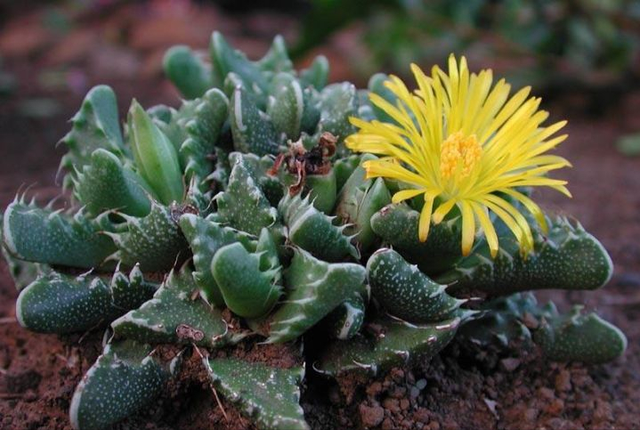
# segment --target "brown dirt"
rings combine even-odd
[[[640,94],[631,94],[599,119],[585,117],[580,96],[557,102],[555,106],[547,106],[557,117],[570,117],[569,138],[559,151],[573,162],[574,168],[561,174],[569,180],[574,199],[569,200],[549,192],[541,195],[545,207],[575,216],[609,248],[617,269],[610,285],[594,293],[540,293],[538,298],[553,299],[565,310],[570,302],[583,303],[620,327],[629,337],[628,353],[612,364],[597,366],[547,363],[535,353],[517,353],[490,361],[467,356],[455,342],[430,363],[413,369],[395,369],[387,375],[370,381],[343,381],[342,387],[311,374],[301,401],[313,430],[344,428],[458,430],[471,429],[640,429],[640,189],[640,158],[625,158],[613,148],[619,134],[640,130],[637,112],[640,107]],[[265,36],[276,31],[258,15],[247,18],[258,30],[252,40],[214,9],[213,15],[198,17],[198,23],[156,46],[145,31],[134,34],[136,48],[145,55],[134,55],[112,41],[131,33],[131,21],[126,11],[109,19],[99,33],[107,54],[91,53],[93,65],[76,91],[43,89],[31,71],[35,67],[70,63],[81,68],[89,49],[81,43],[53,50],[50,36],[33,31],[28,39],[0,34],[0,43],[6,56],[29,54],[29,60],[8,58],[8,68],[20,78],[19,97],[0,100],[0,209],[9,203],[20,186],[31,185],[43,202],[59,194],[54,180],[61,151],[52,146],[67,130],[66,120],[76,111],[86,87],[105,80],[117,90],[122,113],[133,95],[147,105],[160,102],[177,103],[175,93],[158,80],[159,52],[178,38],[189,43],[214,26],[236,35],[236,41],[257,53],[263,51]],[[0,262],[0,429],[69,429],[67,412],[74,387],[100,352],[101,332],[62,337],[30,333],[14,322],[14,302],[17,295],[4,264]],[[249,422],[224,400],[218,406],[196,353],[187,351],[183,371],[164,396],[137,416],[115,427],[122,429],[240,430],[250,428]],[[231,354],[256,361],[266,361],[288,368],[296,362],[295,354],[286,347],[254,348],[248,342]],[[21,114],[23,101],[44,95],[56,97],[57,111],[43,120]],[[154,9],[146,12],[156,21],[165,23],[172,12]],[[108,62],[103,56],[118,63],[104,72],[97,69]],[[273,18],[270,25],[282,28],[287,21]],[[149,22],[148,32],[165,28],[161,24]],[[26,25],[35,18],[29,16],[13,26]],[[175,350],[162,349],[162,356],[175,355]]]

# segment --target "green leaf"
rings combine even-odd
[[[87,219],[81,211],[72,216],[58,211],[38,208],[33,202],[27,204],[23,198],[16,198],[6,209],[3,221],[3,236],[4,244],[9,253],[18,258],[24,260],[48,264],[82,268],[92,268],[99,267],[109,255],[115,251],[115,246],[110,238],[104,234],[114,228],[105,215],[94,219]]]
[[[509,231],[499,235],[500,249],[495,259],[491,259],[486,241],[479,242],[471,254],[456,264],[454,268],[435,279],[440,283],[451,284],[450,292],[475,291],[490,295],[502,295],[520,291],[544,289],[595,290],[606,284],[612,276],[613,266],[610,257],[600,242],[579,225],[573,226],[566,218],[556,218],[549,223],[550,227],[549,234],[545,236],[538,232],[534,232],[534,251],[529,255],[522,255],[515,238]]]
[[[257,236],[263,228],[273,225],[277,220],[278,215],[276,209],[272,207],[251,173],[250,168],[242,157],[235,160],[226,191],[218,194],[215,198],[218,208],[218,214],[223,220],[233,227]]]
[[[511,352],[515,348],[532,348],[535,342],[550,361],[577,361],[592,364],[609,362],[621,356],[626,349],[627,339],[618,328],[607,322],[594,313],[582,313],[583,307],[576,305],[567,314],[560,314],[552,302],[540,307],[532,293],[517,293],[507,297],[500,297],[484,303],[480,307],[480,316],[466,324],[460,329],[461,344],[477,354],[490,348],[497,349],[498,353]]]
[[[265,364],[257,362],[248,362],[233,358],[217,358],[204,361],[215,388],[224,397],[230,401],[238,404],[241,412],[262,430],[310,430],[309,426],[304,419],[304,413],[299,404],[300,394],[299,386],[304,376],[304,371],[302,367],[296,367],[289,369],[271,367]]]
[[[185,180],[189,182],[195,180],[199,190],[205,193],[209,191],[208,177],[213,172],[213,164],[210,160],[210,156],[216,152],[216,145],[222,133],[225,122],[228,118],[229,102],[226,96],[219,89],[210,89],[201,98],[188,102],[191,106],[184,106],[190,114],[176,121],[185,129],[187,137],[179,147],[179,154],[185,173]]]
[[[349,118],[356,115],[357,108],[356,89],[354,85],[347,82],[343,82],[330,85],[324,88],[321,93],[320,97],[321,117],[318,126],[319,132],[329,132],[338,138],[338,145],[337,152],[338,156],[344,156],[350,154],[344,145],[344,139],[355,132],[356,128],[350,123]]]
[[[114,209],[126,214],[136,216],[144,216],[148,214],[151,208],[151,203],[149,197],[153,192],[140,176],[122,164],[119,158],[104,149],[97,149],[91,154],[90,161],[78,172],[73,180],[75,197],[85,205],[87,213],[93,216],[97,216],[102,212]]]
[[[278,73],[283,72],[293,72],[293,64],[289,57],[284,39],[281,35],[276,35],[269,50],[260,60],[256,62],[257,66],[264,72]]]
[[[352,175],[355,170],[359,167],[364,156],[369,156],[369,154],[364,155],[356,154],[343,158],[337,159],[333,164],[333,169],[335,173],[338,193],[340,193],[343,187],[347,181]]]
[[[174,147],[137,101],[133,100],[129,113],[129,128],[131,132],[131,144],[138,172],[152,188],[155,194],[162,203],[168,205],[174,202],[182,202],[185,191],[178,155]]]
[[[65,178],[64,187],[71,185],[71,180],[75,175],[75,171],[81,171],[83,166],[89,163],[91,154],[97,149],[102,148],[122,158],[126,153],[120,128],[116,97],[111,87],[100,85],[92,88],[87,94],[80,109],[72,119],[72,129],[61,141],[68,149],[67,154],[62,158],[60,167],[66,169],[69,173]]]
[[[210,306],[197,296],[198,289],[193,280],[192,273],[188,270],[184,269],[178,273],[172,271],[152,299],[145,303],[138,309],[129,312],[113,322],[112,327],[116,336],[147,343],[194,344],[204,347],[215,348],[228,344],[231,338],[226,322],[222,318],[221,311]]]
[[[154,202],[150,213],[143,218],[139,218],[123,215],[126,221],[124,232],[107,233],[113,240],[118,250],[110,258],[117,261],[121,261],[127,268],[139,263],[143,271],[147,272],[160,271],[167,271],[174,267],[178,266],[190,256],[188,245],[178,226],[178,221],[183,209],[174,205],[170,208],[162,206]]]
[[[211,271],[211,263],[216,252],[222,247],[236,242],[241,243],[249,250],[255,250],[256,246],[254,236],[222,225],[213,221],[211,217],[203,218],[193,214],[185,214],[181,218],[179,223],[182,231],[188,241],[193,253],[193,259],[196,270],[193,274],[196,284],[202,291],[204,298],[210,303],[220,308],[225,308],[225,303],[217,283]]]
[[[326,348],[319,361],[314,364],[314,368],[321,373],[336,376],[349,372],[356,372],[368,374],[374,374],[387,371],[392,367],[409,365],[419,362],[425,362],[438,353],[452,340],[460,323],[459,317],[450,320],[428,325],[414,325],[404,322],[386,319],[373,321],[379,328],[373,333],[368,333],[366,329],[356,337],[345,341],[338,340],[333,342]]]
[[[284,193],[284,187],[280,180],[277,176],[272,176],[269,172],[272,168],[274,164],[274,157],[267,155],[260,157],[251,153],[232,152],[229,156],[229,161],[232,165],[236,164],[238,158],[243,158],[242,164],[247,168],[249,173],[262,191],[272,206],[277,206]]]
[[[359,165],[353,172],[342,188],[338,198],[338,202],[336,206],[336,214],[343,223],[352,224],[347,230],[349,234],[355,233],[355,237],[362,251],[368,251],[372,249],[378,240],[371,226],[371,219],[375,213],[391,202],[391,196],[382,178],[373,179],[366,179],[364,169]],[[374,158],[368,154],[363,157],[363,161]]]
[[[566,315],[559,315],[555,312],[548,313],[543,316],[540,328],[534,332],[534,341],[540,345],[545,355],[550,359],[556,361],[578,361],[591,364],[597,364],[609,362],[621,356],[627,348],[627,339],[622,331],[610,323],[604,320],[594,313],[582,314],[582,306],[576,306]]]
[[[105,429],[139,410],[150,402],[160,394],[170,374],[151,356],[152,348],[147,345],[141,345],[132,341],[124,341],[106,345],[102,354],[88,371],[78,385],[72,399],[70,409],[70,419],[72,427],[77,430],[98,430]]]
[[[347,226],[337,226],[333,224],[334,217],[330,217],[321,212],[312,205],[308,195],[304,200],[299,195],[293,196],[287,195],[280,203],[279,210],[288,229],[288,237],[291,242],[321,259],[329,261],[340,261],[349,256],[359,259],[359,252],[351,243],[351,238],[342,233]]]
[[[174,46],[166,52],[163,61],[163,65],[165,73],[186,99],[193,99],[202,96],[209,88],[213,87],[213,82],[210,67],[208,67],[196,53],[186,46]]]
[[[219,287],[225,302],[229,309],[239,316],[247,318],[257,318],[266,314],[272,309],[282,292],[282,287],[275,284],[275,279],[280,270],[279,266],[261,271],[259,254],[251,254],[239,243],[234,243],[223,247],[217,251],[211,264],[211,269],[214,278]]]
[[[287,138],[294,141],[298,139],[300,135],[304,106],[303,92],[299,83],[291,73],[279,73],[274,78],[272,85],[273,89],[270,96],[267,111],[277,132],[284,134]]]
[[[411,209],[406,204],[391,204],[383,208],[372,216],[370,223],[373,232],[389,244],[405,258],[410,263],[417,264],[421,271],[430,275],[441,273],[452,267],[461,257],[461,248],[460,244],[461,236],[457,218],[444,221],[436,225],[431,225],[428,238],[425,242],[419,242],[418,227],[420,213]]]
[[[7,265],[8,271],[14,282],[17,291],[20,291],[32,282],[39,276],[46,273],[51,269],[48,266],[21,260],[14,257],[7,251],[3,244],[4,244],[2,229],[0,227],[0,252]],[[3,222],[3,214],[0,213],[0,226]]]
[[[314,134],[315,131],[321,116],[320,95],[313,87],[308,87],[303,89],[303,93],[304,107],[301,120],[301,131],[307,134]],[[301,86],[304,84],[300,81]]]
[[[397,101],[397,95],[384,85],[389,79],[388,75],[381,73],[377,73],[372,76],[369,81],[368,86],[370,93],[378,95],[388,102],[393,106],[395,106]],[[387,113],[376,105],[371,102],[371,106],[376,117],[380,121],[393,124],[397,124],[397,122]]]
[[[223,79],[230,73],[234,73],[241,81],[246,82],[253,92],[259,96],[263,96],[267,94],[268,90],[268,84],[265,76],[257,65],[247,59],[244,53],[234,49],[230,46],[219,32],[213,32],[211,40],[210,51],[213,65],[217,72]],[[262,66],[266,66],[269,61],[265,60]]]
[[[361,265],[350,263],[336,263],[332,264],[316,259],[310,254],[299,248],[295,248],[293,259],[289,267],[285,272],[285,284],[287,288],[287,299],[280,308],[276,310],[270,321],[270,336],[267,342],[276,343],[285,342],[296,338],[316,324],[344,302],[352,299],[358,295],[364,298],[369,298],[364,284],[365,276],[365,270]]]
[[[436,322],[455,317],[458,307],[467,300],[459,300],[445,293],[447,286],[436,283],[420,271],[416,266],[408,264],[398,253],[391,249],[381,248],[372,255],[367,263],[367,276],[372,293],[383,307],[393,316],[412,323],[423,323]]]
[[[145,282],[139,269],[134,269],[129,276],[116,271],[111,280],[87,273],[76,277],[52,271],[39,277],[25,288],[21,292],[16,303],[16,317],[21,325],[30,330],[42,333],[55,333],[59,334],[85,331],[106,324],[131,309],[135,308],[151,297],[156,289],[156,285]]]
[[[363,299],[359,294],[347,300],[329,314],[326,318],[324,324],[326,324],[330,333],[334,338],[342,340],[349,339],[355,336],[363,326],[365,317],[366,305]]]
[[[268,154],[277,154],[279,151],[278,136],[275,127],[267,115],[260,110],[251,94],[242,87],[235,87],[230,100],[230,121],[234,144],[235,149],[242,152],[249,152],[260,156]]]
[[[300,82],[303,87],[311,86],[319,91],[323,89],[327,83],[329,72],[329,63],[326,57],[322,55],[316,57],[308,68],[301,71],[300,74]]]

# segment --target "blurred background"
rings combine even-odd
[[[406,76],[411,61],[427,68],[434,64],[442,64],[450,52],[465,54],[474,68],[490,67],[517,86],[530,84],[539,92],[554,97],[583,94],[583,109],[600,114],[608,104],[638,87],[640,71],[640,0],[243,0],[167,0],[133,1],[104,0],[24,1],[0,0],[0,94],[21,94],[20,111],[30,117],[44,117],[54,113],[60,100],[34,100],[32,96],[59,93],[81,95],[98,81],[115,85],[131,83],[146,97],[162,99],[171,89],[162,83],[161,59],[166,49],[173,44],[186,44],[206,51],[212,29],[220,31],[250,56],[260,56],[267,48],[273,36],[280,33],[284,36],[295,59],[301,64],[320,51],[330,58],[333,80],[351,80],[364,87],[369,76],[379,71]],[[145,89],[153,89],[155,94],[146,94]]]
[[[552,119],[569,118],[571,138],[559,151],[573,162],[575,168],[564,173],[576,198],[569,200],[553,195],[543,197],[545,205],[578,215],[588,228],[594,228],[608,247],[619,249],[618,264],[636,267],[640,255],[640,216],[640,87],[640,0],[198,0],[160,0],[138,1],[100,0],[23,1],[0,0],[0,208],[10,202],[18,186],[36,184],[38,196],[44,201],[59,194],[55,179],[61,150],[54,145],[69,129],[67,121],[77,110],[86,91],[100,82],[114,87],[123,114],[134,96],[146,107],[161,103],[178,106],[180,96],[163,76],[162,59],[167,47],[182,43],[207,53],[211,31],[220,30],[233,45],[255,59],[264,55],[276,33],[283,35],[298,66],[303,66],[320,52],[330,59],[332,81],[350,80],[365,88],[370,75],[379,71],[407,77],[411,61],[428,70],[435,64],[443,65],[449,53],[466,54],[472,70],[489,67],[516,86],[533,85],[535,94],[543,97],[543,108],[552,112]]]

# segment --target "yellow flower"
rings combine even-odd
[[[554,136],[567,122],[563,121],[547,126],[541,126],[548,116],[547,112],[539,110],[540,98],[529,97],[530,86],[509,97],[510,87],[503,79],[493,85],[492,70],[483,70],[478,74],[470,73],[464,56],[458,63],[453,55],[449,57],[449,74],[436,66],[428,77],[415,63],[411,66],[418,88],[411,93],[399,78],[393,76],[384,84],[399,99],[395,105],[376,94],[369,95],[371,102],[390,116],[396,122],[366,121],[356,118],[350,120],[360,130],[347,138],[346,143],[351,150],[381,155],[379,159],[363,163],[368,178],[381,177],[398,180],[407,186],[393,196],[394,204],[423,194],[425,202],[419,220],[419,240],[426,241],[431,222],[438,225],[456,205],[462,217],[462,252],[466,256],[472,248],[478,224],[486,237],[492,256],[496,255],[499,247],[497,234],[489,215],[491,211],[506,224],[516,237],[524,253],[533,248],[532,232],[526,218],[506,197],[518,202],[534,215],[545,232],[547,227],[544,215],[536,203],[519,191],[518,187],[548,186],[570,197],[564,181],[546,177],[547,172],[571,165],[564,158],[546,153],[566,139],[567,135]]]

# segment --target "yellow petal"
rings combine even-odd
[[[398,203],[403,201],[414,197],[422,193],[424,193],[424,189],[408,189],[406,190],[402,190],[395,193],[392,198],[392,203]]]
[[[458,207],[460,208],[462,216],[462,253],[465,257],[470,253],[474,242],[475,234],[475,219],[473,211],[470,204],[467,202],[463,201],[458,203]]]
[[[515,190],[511,189],[504,189],[503,192],[508,195],[514,198],[524,205],[530,212],[534,217],[542,229],[545,234],[548,232],[548,227],[546,218],[544,214],[540,208],[535,202],[525,195]]]
[[[491,257],[494,258],[496,257],[499,247],[499,243],[497,234],[495,229],[488,215],[481,205],[475,202],[471,203],[474,212],[478,220],[486,238],[490,251]]]
[[[427,192],[425,195],[425,203],[422,209],[419,220],[419,240],[424,243],[427,239],[430,227],[431,221],[431,216],[435,195],[432,193]]]
[[[451,199],[444,202],[438,206],[433,215],[433,220],[434,224],[439,224],[446,216],[451,210],[456,203],[456,199]]]

